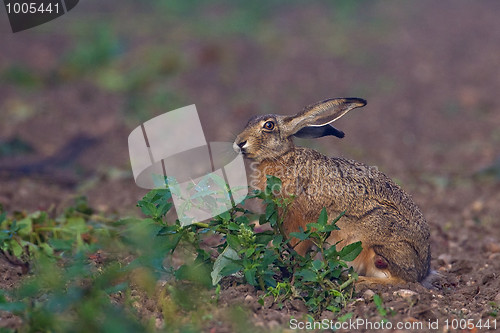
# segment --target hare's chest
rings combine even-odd
[[[273,176],[279,178],[281,181],[281,186],[274,185],[273,192],[277,195],[297,195],[301,186],[305,185],[305,181],[299,171],[295,170],[295,168],[286,166],[280,164],[268,163],[263,162],[252,169],[251,178],[250,182],[252,186],[260,190],[264,191],[268,183],[268,176]]]

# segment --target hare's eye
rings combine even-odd
[[[274,122],[270,121],[266,121],[268,122],[264,123],[263,128],[265,128],[267,130],[273,130],[275,126]]]

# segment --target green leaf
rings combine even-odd
[[[10,232],[13,233],[17,233],[19,231],[20,227],[18,225],[16,220],[14,220],[11,225],[10,228]]]
[[[240,229],[240,226],[234,222],[230,222],[228,226],[228,229],[234,231],[236,231]]]
[[[198,255],[196,260],[200,262],[204,262],[209,261],[211,257],[210,253],[202,249],[198,249],[196,250],[198,254]]]
[[[10,247],[15,257],[20,257],[23,253],[24,252],[22,247],[21,246],[17,241],[13,240],[7,243],[10,244]]]
[[[126,290],[128,288],[129,284],[128,282],[123,282],[116,285],[114,285],[105,289],[104,292],[108,294],[108,295],[116,293],[122,291]]]
[[[147,216],[154,217],[156,214],[157,209],[155,205],[151,202],[143,200],[142,200],[138,202],[139,207],[140,207],[143,214]]]
[[[55,255],[54,254],[54,249],[47,243],[43,243],[39,244],[39,246],[43,251],[46,255],[51,256]]]
[[[254,247],[250,247],[252,248],[248,248],[245,252],[245,256],[247,257],[249,257],[255,252],[255,248]]]
[[[208,174],[208,178],[209,176],[213,181],[219,188],[219,189],[224,191],[225,193],[228,187],[228,186],[225,181],[224,178],[221,177],[215,173],[212,173]]]
[[[157,189],[156,191],[156,195],[160,197],[160,200],[167,201],[172,197],[171,193],[169,189]]]
[[[218,217],[219,217],[225,222],[229,221],[231,218],[231,213],[230,215],[229,211],[224,211],[224,212],[218,215]]]
[[[84,233],[88,231],[89,227],[86,223],[85,219],[82,217],[69,217],[66,222],[66,226],[74,232],[80,233]]]
[[[341,308],[336,306],[330,305],[329,305],[325,308],[328,310],[334,313],[340,312]]]
[[[27,307],[25,303],[21,302],[10,302],[2,303],[4,302],[0,303],[0,309],[1,311],[5,311],[13,313],[18,313],[24,311],[26,308]]]
[[[47,212],[39,211],[33,212],[35,213],[30,214],[30,218],[32,218],[33,222],[33,224],[42,224],[48,220],[48,216]]]
[[[277,256],[274,251],[270,250],[271,249],[266,249],[264,253],[264,255],[260,262],[260,266],[265,268],[272,264],[275,260],[276,260]]]
[[[207,287],[210,287],[212,282],[210,278],[209,270],[208,265],[202,263],[198,263],[195,261],[194,263],[182,265],[175,273],[175,277],[179,280],[186,280],[194,282]]]
[[[312,267],[316,270],[320,270],[322,268],[323,264],[324,263],[320,260],[317,259],[312,262]]]
[[[30,235],[32,232],[32,222],[31,218],[27,217],[17,222],[19,229],[17,232],[20,236],[26,237]]]
[[[265,285],[270,286],[274,288],[277,286],[277,282],[274,278],[272,272],[271,273],[267,273],[263,275],[263,278]]]
[[[325,257],[328,258],[336,258],[338,255],[335,244],[335,245],[333,245],[324,250]]]
[[[387,315],[387,311],[384,307],[382,298],[377,294],[374,294],[373,296],[373,300],[379,313],[382,317],[385,317]]]
[[[166,215],[171,208],[173,204],[170,202],[164,202],[160,204],[157,209],[157,213],[159,217],[162,216]]]
[[[77,251],[85,251],[86,247],[86,245],[82,237],[81,238],[81,233],[78,231],[77,230],[76,237],[76,247]]]
[[[228,245],[221,254],[217,258],[214,263],[213,268],[211,273],[212,283],[215,286],[221,279],[224,276],[222,272],[224,268],[231,264],[233,264],[235,260],[239,260],[240,259],[236,251],[230,247]],[[241,266],[240,267],[241,270]]]
[[[258,284],[256,280],[256,268],[249,268],[251,269],[246,269],[244,270],[244,274],[246,281],[250,284],[254,286],[257,286]]]
[[[266,175],[267,182],[266,186],[265,193],[268,197],[274,193],[279,193],[281,190],[282,185],[282,181],[277,177],[269,175]]]
[[[336,224],[331,224],[324,226],[323,231],[324,232],[329,232],[337,230],[341,230],[340,229]]]
[[[258,244],[267,245],[273,238],[274,237],[270,234],[258,233],[256,236],[256,238],[255,243]]]
[[[283,236],[281,235],[276,235],[278,236],[274,236],[272,240],[274,248],[275,247],[281,247],[282,245],[283,240]]]
[[[317,280],[317,276],[316,273],[309,269],[303,269],[296,273],[295,274],[295,275],[302,278],[301,280],[305,282],[314,282]]]
[[[230,234],[229,233],[226,237],[227,244],[232,248],[237,250],[241,248],[240,243],[240,242],[237,236]]]
[[[203,190],[200,190],[191,196],[190,199],[192,200],[196,199],[201,198],[204,200],[208,199],[209,197],[213,197],[213,195],[218,193],[218,191],[205,188],[201,189]]]
[[[347,313],[339,317],[338,317],[337,321],[340,322],[344,322],[352,318],[354,314],[353,312],[348,312],[350,313]]]
[[[54,250],[59,251],[67,251],[71,250],[73,245],[73,241],[72,239],[68,240],[56,239],[57,238],[52,238],[48,240],[48,243]]]
[[[351,261],[355,259],[359,254],[362,250],[361,242],[359,241],[354,243],[353,243],[346,246],[342,248],[343,249],[339,252],[339,256],[342,260],[347,261]]]
[[[239,224],[243,224],[247,225],[249,224],[249,220],[247,216],[243,215],[239,216],[234,220]]]
[[[162,202],[168,202],[168,201],[171,197],[171,192],[167,189],[153,189],[144,196],[142,200],[138,202],[138,206],[140,207],[140,205],[144,202],[149,202],[154,204],[158,204]],[[161,181],[164,185],[164,179]],[[163,176],[161,177],[164,178]]]
[[[165,251],[172,253],[173,253],[178,245],[184,234],[182,233],[176,233],[171,235],[167,238],[168,240],[166,245],[165,243]]]
[[[305,230],[312,230],[314,229],[320,231],[318,232],[322,232],[324,228],[324,225],[317,223],[308,223],[306,226],[307,229]]]
[[[339,278],[342,272],[342,269],[338,268],[334,268],[336,269],[332,269],[329,271],[329,275],[334,278],[337,279]]]
[[[4,242],[11,238],[12,237],[12,233],[8,230],[0,230],[0,245]]]
[[[169,226],[164,226],[160,229],[159,230],[156,235],[157,236],[173,235],[174,234],[179,233],[178,226],[176,225],[167,225]]]
[[[227,276],[235,273],[241,270],[243,267],[239,264],[235,262],[230,262],[232,263],[229,263],[221,269],[220,274],[220,275],[225,276]]]
[[[265,220],[271,222],[271,226],[272,225],[276,222],[277,218],[277,213],[276,206],[273,204],[269,204],[266,206],[265,215]]]
[[[327,215],[326,209],[324,206],[323,209],[321,211],[317,221],[319,225],[325,226],[326,225],[328,220]]]
[[[0,224],[4,222],[6,220],[7,212],[2,212],[0,215]],[[1,213],[1,209],[0,210]],[[1,208],[1,205],[0,207]]]
[[[297,238],[302,241],[306,240],[310,236],[311,232],[308,232],[306,233],[302,231],[300,232],[293,232],[289,234],[292,238],[293,237]]]

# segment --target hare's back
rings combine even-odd
[[[375,208],[392,211],[403,219],[417,222],[424,219],[420,210],[409,195],[403,189],[375,167],[352,160],[341,158],[327,157],[314,150],[305,148],[296,148],[295,156],[289,165],[294,165],[292,174],[290,178],[295,182],[299,192],[312,205],[317,205],[319,209],[329,206],[333,210],[349,212],[353,215],[362,215]]]

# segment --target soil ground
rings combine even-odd
[[[439,274],[434,291],[417,284],[378,287],[360,291],[342,312],[374,322],[383,318],[370,297],[379,292],[389,313],[385,316],[394,328],[381,331],[426,331],[431,329],[396,329],[397,322],[435,324],[439,332],[486,331],[478,327],[464,330],[444,326],[456,319],[489,320],[499,326],[500,296],[500,101],[497,96],[500,90],[500,2],[428,1],[394,3],[382,2],[293,4],[249,9],[250,14],[224,2],[193,12],[174,7],[158,8],[146,1],[143,6],[124,0],[119,8],[84,3],[58,22],[18,34],[0,34],[2,49],[0,60],[0,144],[5,148],[0,156],[0,202],[8,211],[63,210],[75,195],[87,195],[91,205],[104,214],[137,215],[136,201],[146,193],[133,182],[128,161],[127,135],[142,121],[184,105],[196,104],[208,141],[232,141],[251,115],[269,113],[294,114],[304,106],[331,96],[356,96],[368,99],[368,106],[339,120],[336,126],[346,133],[345,139],[328,138],[298,142],[332,156],[342,156],[374,165],[401,184],[414,198],[431,226],[432,268]],[[277,330],[290,328],[290,318],[301,318],[305,311],[302,304],[289,303],[280,308],[257,304],[258,292],[247,286],[235,286],[228,281],[221,293],[220,312],[237,303],[248,307],[252,323]],[[23,278],[21,270],[0,258],[0,288],[10,288]],[[15,317],[2,316],[0,326],[15,327],[20,323]],[[215,323],[206,330],[215,332],[239,329]],[[321,318],[333,318],[332,313],[324,313]],[[81,65],[88,59],[95,61],[87,66]],[[101,54],[96,50],[104,38]],[[86,54],[81,48],[95,50]],[[12,145],[15,139],[23,145]]]

